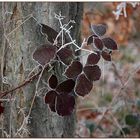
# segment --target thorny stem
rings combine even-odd
[[[40,70],[38,73],[37,73],[27,80],[26,80],[23,82],[21,82],[23,83],[18,86],[10,90],[6,91],[0,93],[0,98],[2,98],[9,94],[10,93],[17,90],[18,89],[26,85],[34,80],[41,72]]]

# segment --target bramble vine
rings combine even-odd
[[[59,82],[57,75],[53,74],[48,78],[48,83],[49,90],[46,94],[44,100],[45,98],[45,103],[49,105],[50,110],[56,113],[61,116],[65,116],[70,115],[73,111],[75,107],[75,96],[85,97],[88,93],[89,94],[92,89],[94,82],[100,79],[101,75],[101,70],[98,64],[101,58],[107,61],[111,61],[111,57],[112,51],[117,50],[118,48],[117,44],[112,38],[104,36],[106,32],[107,28],[105,25],[91,25],[91,27],[93,34],[86,39],[84,39],[80,47],[77,45],[75,40],[71,37],[71,32],[72,26],[75,22],[72,20],[69,21],[68,24],[62,24],[62,20],[66,17],[60,15],[55,14],[55,18],[58,19],[60,26],[60,32],[56,31],[47,25],[41,23],[42,29],[42,33],[47,35],[48,43],[42,45],[37,48],[33,53],[33,60],[37,62],[42,68],[42,70],[37,73],[24,82],[20,85],[8,91],[2,92],[0,98],[2,98],[8,94],[28,84],[33,81],[36,77],[40,76],[43,72],[43,68],[47,68],[51,69],[56,61],[64,66],[65,70],[62,76],[67,79],[60,83]],[[79,59],[80,55],[78,54],[82,51],[86,51],[88,56],[87,57],[86,64],[82,64]],[[92,50],[84,49],[83,46],[86,45],[91,46]],[[3,113],[4,107],[0,104],[0,113]],[[34,102],[33,99],[32,106]],[[35,94],[34,98],[37,95]]]

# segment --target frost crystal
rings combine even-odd
[[[118,20],[120,15],[124,15],[124,17],[128,17],[127,16],[126,8],[127,4],[131,4],[134,9],[138,4],[139,6],[139,2],[122,2],[118,4],[115,12],[114,10],[113,13],[116,17],[116,20]]]

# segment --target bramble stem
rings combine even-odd
[[[8,94],[26,85],[31,82],[32,82],[33,78],[34,80],[39,74],[40,76],[41,71],[40,71],[37,73],[27,80],[26,80],[23,82],[21,82],[23,83],[18,86],[14,88],[7,91],[1,92],[0,93],[0,98],[2,98]]]

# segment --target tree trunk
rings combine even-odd
[[[1,47],[0,45],[1,76],[0,81],[1,87],[1,91],[7,90],[17,86],[28,77],[29,73],[37,66],[37,63],[33,61],[32,56],[33,51],[42,44],[47,43],[46,37],[40,31],[41,27],[40,27],[39,23],[43,23],[48,25],[57,30],[59,29],[58,21],[54,17],[54,13],[62,12],[62,15],[66,16],[65,21],[66,23],[71,19],[75,20],[76,22],[74,29],[72,31],[72,35],[79,43],[80,33],[80,26],[82,14],[82,3],[46,3],[42,2],[34,3],[24,2],[26,3],[10,3],[4,2],[0,4],[0,18],[2,19],[0,22],[1,27],[0,32],[1,35],[0,40]],[[3,123],[2,124],[3,128],[0,134],[2,138],[3,137],[67,137],[74,137],[76,117],[74,112],[71,116],[61,117],[50,111],[44,101],[43,97],[45,94],[46,89],[44,90],[42,89],[44,86],[44,82],[47,78],[49,74],[47,71],[45,71],[39,85],[39,90],[41,89],[40,96],[36,96],[35,99],[28,122],[25,120],[30,110],[31,105],[35,92],[35,88],[37,79],[33,81],[26,86],[17,90],[6,97],[12,99],[9,101],[4,101],[5,108],[4,115]],[[57,74],[62,72],[63,67],[57,67]],[[3,79],[6,79],[6,82],[3,82]]]

